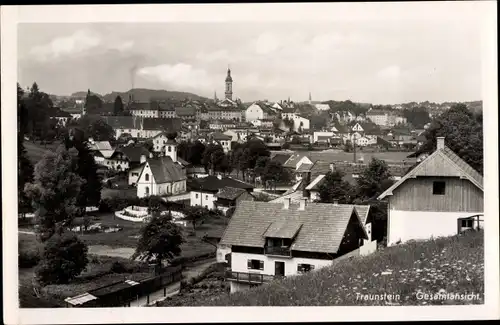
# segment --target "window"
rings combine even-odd
[[[149,181],[149,174],[146,173],[145,176],[145,180],[148,181]]]
[[[312,271],[310,270],[314,270],[314,265],[306,264],[298,264],[297,269],[298,273],[306,273]]]
[[[208,195],[206,195],[205,199],[208,200]]]
[[[443,181],[436,181],[434,182],[433,183],[433,195],[444,195],[445,193],[445,182]]]
[[[264,270],[264,261],[258,260],[253,260],[248,259],[247,262],[248,269],[260,270]]]
[[[138,173],[134,172],[132,174],[133,178],[134,176],[138,176]]]
[[[172,147],[170,146],[168,146],[168,152],[171,152]]]
[[[145,194],[148,195],[149,195],[149,187],[146,186],[145,189]]]
[[[198,194],[197,195],[196,193],[195,198],[198,199]]]
[[[461,220],[461,227],[464,228],[473,228],[473,219],[465,219]]]

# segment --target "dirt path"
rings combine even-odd
[[[89,245],[88,248],[88,253],[90,254],[102,256],[106,256],[117,257],[128,259],[134,254],[135,250],[134,248],[126,247],[122,247],[114,248],[109,246],[103,245]]]

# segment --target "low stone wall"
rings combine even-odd
[[[133,216],[138,217],[147,217],[148,215],[148,208],[146,207],[134,206],[130,206],[126,208],[125,207],[124,211]]]
[[[147,218],[147,214],[145,217],[134,217],[123,214],[123,211],[116,211],[115,214],[115,216],[121,219],[134,222],[145,222]]]

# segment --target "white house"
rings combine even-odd
[[[378,197],[379,200],[387,199],[389,203],[388,212],[388,225],[387,244],[392,245],[414,239],[419,240],[427,239],[434,237],[455,235],[464,229],[477,228],[481,221],[484,207],[483,196],[483,176],[475,170],[445,145],[443,137],[437,137],[437,150],[424,160]]]
[[[237,206],[219,244],[221,250],[225,253],[230,252],[230,264],[231,270],[226,276],[231,286],[231,293],[244,290],[250,287],[271,281],[277,277],[289,276],[301,274],[331,265],[338,258],[361,255],[360,248],[368,238],[359,209],[352,205],[309,203],[304,198],[298,205],[292,204],[287,200],[282,203],[275,203],[252,201],[241,201]]]
[[[256,120],[265,120],[270,119],[277,115],[276,111],[275,111],[266,105],[262,103],[259,103],[255,102],[246,109],[245,114],[245,118],[247,122],[250,122]]]
[[[249,192],[253,191],[254,186],[229,177],[211,175],[206,177],[193,179],[190,185],[191,190],[190,195],[190,206],[199,206],[211,209],[215,209],[214,203],[217,199],[216,194],[222,189],[226,187],[237,188],[243,189]]]
[[[356,123],[352,128],[351,130],[354,132],[362,132],[360,133],[364,132],[364,130],[360,124],[358,123]]]
[[[228,135],[218,132],[211,134],[211,139],[215,142],[222,146],[223,149],[225,153],[228,153],[230,150],[231,152],[231,145],[232,137]]]
[[[321,138],[330,138],[334,136],[336,134],[333,132],[317,131],[313,133],[313,143],[319,142]]]
[[[173,140],[168,140],[168,141],[165,147],[164,155],[155,159],[147,159],[142,168],[137,180],[137,197],[144,197],[152,195],[158,195],[160,196],[180,194],[186,192],[186,182],[187,178],[186,173],[186,169],[182,163],[178,161],[177,154],[177,143]]]
[[[377,144],[377,139],[376,137],[366,136],[355,137],[356,145],[357,145],[361,147],[370,146],[368,145],[373,145]]]

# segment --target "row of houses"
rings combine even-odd
[[[295,197],[287,193],[278,199],[268,202],[245,200],[238,202],[229,223],[220,240],[217,258],[228,262],[230,269],[225,276],[231,284],[231,292],[236,292],[286,276],[298,275],[331,265],[340,259],[369,254],[376,250],[377,242],[372,239],[372,225],[374,221],[370,211],[370,205],[355,205],[315,203],[313,195],[328,169],[328,164],[323,163],[305,170],[309,175],[293,187],[291,192],[299,192]],[[444,144],[444,138],[438,138],[437,150],[397,181],[376,199],[388,201],[387,240],[388,247],[410,240],[424,240],[434,237],[455,235],[464,231],[482,227],[483,217],[483,177]],[[305,180],[306,186],[299,186]]]

